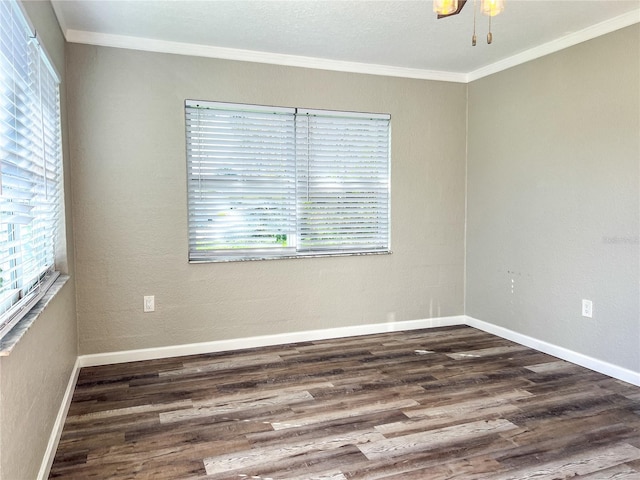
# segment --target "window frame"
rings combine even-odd
[[[56,269],[56,254],[63,215],[62,131],[60,96],[60,76],[56,70],[21,4],[15,0],[2,4],[0,31],[2,40],[0,81],[2,81],[2,128],[4,132],[0,139],[0,229],[6,231],[0,240],[0,267],[0,339],[6,336],[34,307],[43,298],[60,274]],[[28,197],[15,185],[27,178],[32,186]],[[19,69],[26,72],[20,77]],[[17,51],[24,52],[21,58]],[[23,232],[27,238],[20,238]]]
[[[187,99],[184,104],[185,116],[187,171],[187,208],[189,231],[189,263],[197,263],[339,256],[391,254],[391,116],[387,114],[280,107],[221,102],[191,100]],[[255,110],[292,116],[294,126],[294,137],[282,141],[290,141],[295,154],[295,188],[292,199],[295,210],[295,229],[290,232],[270,233],[270,237],[285,237],[283,247],[210,249],[203,252],[194,251],[197,236],[194,232],[198,226],[204,229],[202,221],[195,220],[195,203],[194,194],[198,191],[201,196],[204,190],[194,186],[197,176],[196,169],[203,171],[203,166],[193,167],[205,156],[196,147],[201,141],[194,123],[197,109],[243,112]],[[367,222],[368,232],[377,232],[376,244],[346,248],[338,242],[338,246],[323,245],[319,247],[302,249],[300,221],[304,218],[300,205],[301,171],[300,160],[305,155],[300,154],[299,119],[310,117],[341,119],[347,126],[340,126],[360,141],[368,135],[375,139],[365,138],[371,144],[367,154],[355,153],[355,147],[348,143],[346,132],[341,139],[341,147],[333,145],[334,155],[342,155],[341,161],[348,165],[351,160],[354,165],[342,166],[343,169],[351,168],[360,172],[375,170],[367,179],[361,172],[361,182],[374,182],[375,186],[367,185],[370,190],[377,190],[377,194],[368,193],[375,196],[376,202],[354,198],[361,192],[347,191],[347,187],[343,187],[340,193],[333,193],[333,201],[342,206],[346,205],[347,200],[351,201],[351,210],[375,209],[376,215],[356,217],[362,221],[348,225],[353,229],[366,228],[361,225]],[[338,175],[337,179],[346,183],[352,180],[340,176],[336,169],[327,175]],[[353,132],[349,131],[349,120],[361,123]],[[301,183],[308,185],[316,178],[310,175]],[[376,135],[370,135],[366,128],[376,128]],[[216,218],[208,218],[208,222],[215,222]],[[215,142],[211,136],[209,146]],[[382,204],[371,207],[372,203]],[[216,157],[217,151],[210,156]],[[362,184],[358,184],[358,188],[363,188]],[[368,239],[366,231],[363,236]],[[376,235],[369,233],[371,238]],[[344,233],[345,240],[348,234]]]

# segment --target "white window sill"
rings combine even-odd
[[[60,275],[50,287],[45,294],[25,316],[0,340],[0,357],[4,356],[8,356],[20,340],[44,310],[53,298],[70,278],[70,275]]]

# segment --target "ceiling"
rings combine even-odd
[[[432,0],[98,0],[53,0],[52,4],[67,40],[73,42],[174,53],[385,75],[467,82],[635,23],[640,22],[640,0],[506,0],[506,11],[492,19],[493,44],[487,45],[488,18],[478,13],[477,26],[478,46],[471,46],[474,13],[473,0],[469,0],[459,15],[438,20],[432,10]]]

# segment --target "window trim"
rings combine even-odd
[[[185,117],[187,171],[187,191],[188,195],[187,208],[189,231],[189,242],[188,257],[189,263],[207,263],[305,258],[347,256],[384,255],[392,253],[391,246],[391,114],[373,113],[287,107],[277,107],[236,103],[191,100],[187,99],[184,104]],[[191,194],[192,196],[191,184],[194,180],[191,171],[190,149],[193,144],[190,138],[188,112],[190,108],[211,108],[217,110],[278,113],[292,114],[294,123],[294,137],[297,137],[298,117],[320,116],[325,118],[364,119],[388,121],[385,127],[385,149],[384,172],[385,194],[377,198],[385,198],[384,202],[386,238],[379,248],[370,245],[365,247],[352,249],[323,247],[309,250],[298,250],[297,240],[300,235],[299,218],[298,172],[295,178],[296,188],[294,197],[296,225],[294,233],[296,240],[290,245],[282,248],[226,249],[211,250],[207,253],[193,252],[192,245]],[[298,169],[299,156],[295,155],[296,173]],[[298,148],[297,138],[293,138],[294,145]]]
[[[12,18],[24,28],[25,38],[30,38],[34,44],[37,52],[38,62],[37,74],[40,82],[42,72],[46,70],[49,77],[55,86],[55,102],[51,104],[55,106],[55,113],[56,135],[49,137],[55,146],[55,164],[58,177],[55,186],[56,192],[55,197],[56,203],[53,215],[55,235],[56,241],[50,246],[53,255],[51,264],[41,269],[39,273],[30,277],[25,284],[24,280],[15,288],[4,293],[0,306],[0,311],[4,310],[0,315],[0,342],[4,343],[7,338],[12,337],[18,326],[25,317],[37,310],[36,306],[49,294],[55,293],[53,287],[61,273],[56,270],[56,253],[60,247],[58,240],[65,237],[58,235],[64,222],[63,218],[64,210],[62,203],[64,197],[62,126],[62,107],[60,103],[60,89],[61,77],[32,23],[22,3],[15,0],[9,0],[7,8],[12,10]],[[52,157],[47,152],[46,145],[50,144],[45,139],[47,133],[42,126],[42,160],[45,164],[44,185],[45,193],[48,187],[46,164],[50,162]],[[43,112],[45,103],[41,87],[37,93],[39,107]],[[2,178],[0,170],[0,193]]]

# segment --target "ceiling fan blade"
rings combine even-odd
[[[457,10],[449,14],[443,15],[438,14],[437,17],[439,19],[459,14],[462,9],[466,3],[468,1],[466,0],[459,0],[458,2],[458,6]]]

